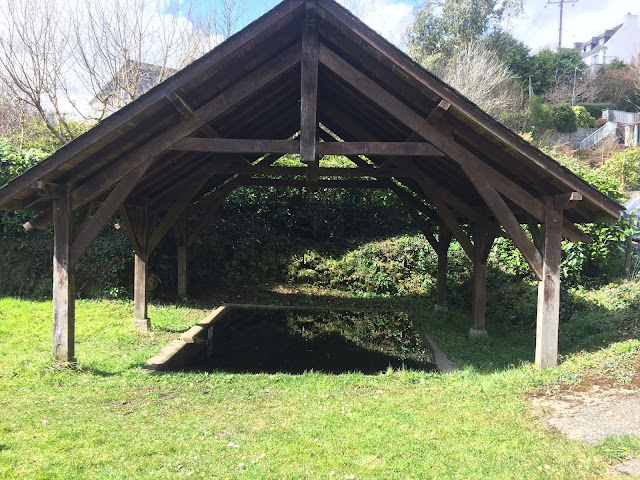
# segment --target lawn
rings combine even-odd
[[[0,298],[0,466],[0,478],[217,478],[221,479],[380,478],[601,478],[611,461],[640,454],[640,441],[609,441],[594,448],[565,438],[540,423],[528,409],[526,391],[579,377],[582,372],[615,359],[623,369],[638,352],[640,341],[605,342],[607,347],[593,353],[570,354],[560,368],[542,372],[532,367],[533,339],[531,331],[490,330],[489,338],[472,344],[465,338],[470,316],[459,312],[434,314],[420,298],[354,300],[350,303],[368,307],[384,306],[408,310],[462,369],[453,375],[390,369],[374,376],[357,373],[333,375],[310,372],[302,374],[144,373],[141,365],[170,341],[206,315],[221,298],[175,305],[156,303],[149,308],[154,328],[149,334],[136,332],[131,323],[132,304],[126,301],[84,300],[77,301],[77,368],[71,371],[51,364],[51,302]],[[337,303],[337,292],[324,292],[323,296],[302,291],[295,296],[297,303]],[[292,303],[291,296],[281,293],[269,300]],[[266,301],[249,296],[242,301]]]

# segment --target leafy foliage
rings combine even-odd
[[[576,116],[572,108],[569,104],[560,104],[551,106],[551,113],[554,125],[558,131],[567,133],[576,131],[577,127]]]
[[[586,66],[582,60],[580,53],[576,50],[563,50],[559,52],[555,52],[548,49],[544,49],[532,57],[533,64],[531,68],[532,82],[534,92],[539,95],[545,93],[554,87],[572,80],[573,82],[574,76],[581,77],[584,73]]]
[[[588,128],[594,126],[596,119],[590,115],[584,106],[574,106],[572,108],[574,112],[575,116],[576,126],[580,128],[581,127]]]

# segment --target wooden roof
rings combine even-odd
[[[286,0],[195,62],[180,71],[0,189],[0,208],[38,212],[27,227],[42,228],[52,225],[50,184],[69,186],[73,211],[86,205],[112,203],[106,214],[116,213],[120,197],[130,206],[146,202],[153,213],[172,212],[179,205],[204,206],[205,196],[235,177],[236,184],[277,184],[289,176],[291,185],[341,186],[339,178],[358,177],[342,185],[389,187],[436,208],[438,216],[456,218],[459,223],[473,223],[480,211],[495,214],[503,225],[514,218],[520,223],[543,220],[545,197],[571,196],[583,199],[565,213],[567,238],[581,239],[572,223],[617,220],[622,207],[480,110],[477,106],[424,69],[332,0]],[[361,168],[352,172],[319,170],[315,157],[330,153],[345,154]],[[291,177],[289,169],[268,166],[286,152],[301,153],[308,170],[297,170],[309,180]],[[264,154],[274,154],[258,164]],[[314,128],[303,127],[311,121]]]

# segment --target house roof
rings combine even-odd
[[[606,30],[601,34],[597,36],[592,37],[590,40],[583,43],[577,43],[575,48],[581,50],[588,45],[592,45],[593,47],[590,51],[586,52],[581,52],[582,56],[584,57],[592,55],[600,50],[605,46],[607,41],[623,26],[623,23],[613,28]],[[605,38],[605,45],[599,45],[598,43],[601,38]]]
[[[117,189],[125,194],[127,206],[146,202],[154,212],[166,212],[187,189],[198,190],[188,202],[193,206],[236,174],[247,183],[277,184],[264,180],[265,173],[253,164],[265,153],[295,149],[296,136],[301,129],[301,44],[307,30],[317,31],[320,58],[317,79],[317,114],[322,139],[352,142],[350,159],[367,163],[355,154],[370,152],[371,167],[390,178],[404,178],[414,194],[432,204],[437,203],[463,221],[488,208],[483,183],[490,183],[521,223],[543,216],[545,198],[576,192],[583,197],[574,208],[565,211],[565,219],[572,223],[616,220],[622,207],[540,151],[410,59],[333,0],[286,0],[196,61],[106,119],[0,189],[0,208],[40,212],[29,225],[41,229],[51,224],[51,197],[39,187],[48,183],[69,186],[74,211],[89,203],[102,204]],[[361,142],[392,142],[374,148]],[[338,151],[324,146],[319,153]],[[272,170],[280,179],[287,172]],[[320,176],[336,176],[321,171]]]

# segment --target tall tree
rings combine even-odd
[[[548,92],[553,88],[565,83],[573,83],[574,79],[580,79],[584,74],[586,67],[578,50],[564,50],[557,52],[552,51],[549,49],[543,49],[532,58],[532,65],[531,70],[533,89],[536,94],[540,95]]]
[[[528,89],[529,76],[531,72],[531,59],[530,48],[507,32],[496,30],[487,35],[483,42],[486,47],[497,55],[498,59],[505,63],[513,75],[517,77],[520,81],[524,90]]]
[[[464,48],[472,42],[485,37],[494,31],[502,29],[503,22],[521,13],[523,0],[425,0],[424,4],[417,10],[414,21],[407,30],[407,44],[412,57],[429,68],[443,66],[453,55],[456,49]]]

